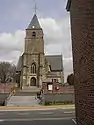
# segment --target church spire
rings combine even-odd
[[[36,2],[35,2],[34,15],[27,29],[40,29],[41,27],[36,14],[37,7],[36,6]]]
[[[27,29],[40,29],[42,27],[40,25],[36,14],[35,13]]]

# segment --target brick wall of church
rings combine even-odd
[[[78,125],[93,125],[94,123],[94,0],[72,0],[70,12],[71,20],[72,39],[73,57],[73,61],[75,77],[75,89],[76,109],[76,113],[77,121]]]

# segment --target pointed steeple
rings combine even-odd
[[[42,27],[40,25],[36,14],[35,13],[27,29],[40,29]]]

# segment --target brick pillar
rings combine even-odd
[[[76,109],[76,113],[77,121],[78,125],[94,125],[94,0],[71,0],[71,6],[70,10],[71,22],[72,42],[73,59],[73,63],[75,78],[75,89]]]

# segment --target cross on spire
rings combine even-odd
[[[34,12],[36,15],[37,8],[36,1],[34,0],[35,3]]]
[[[35,5],[33,9],[34,9],[34,15],[27,29],[33,29],[31,28],[36,29],[41,29],[41,27],[38,19],[36,13],[37,8],[36,3],[36,1],[34,0],[32,1],[36,4],[33,5]]]

